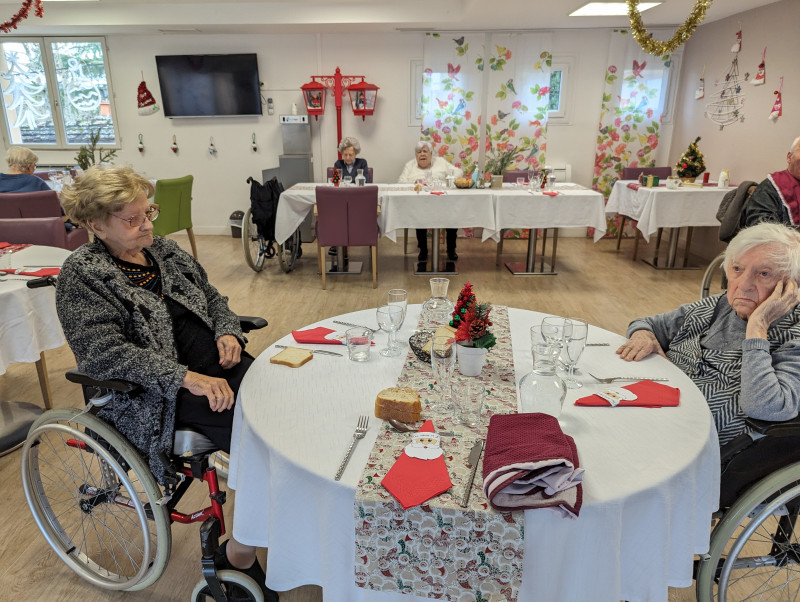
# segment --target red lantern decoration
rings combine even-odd
[[[324,114],[325,103],[327,90],[324,85],[316,81],[312,81],[301,86],[303,93],[303,97],[308,115],[313,115],[318,121],[318,116]]]
[[[376,103],[379,87],[364,81],[347,87],[350,95],[351,105],[354,115],[361,116],[364,121],[366,115],[373,115]]]

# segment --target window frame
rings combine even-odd
[[[109,61],[109,47],[105,36],[4,36],[0,42],[36,43],[40,45],[45,76],[47,84],[47,94],[55,132],[56,140],[55,144],[43,143],[12,142],[9,120],[5,112],[6,108],[5,102],[0,102],[4,113],[1,117],[2,125],[1,132],[6,146],[21,144],[32,149],[38,150],[69,151],[77,150],[89,142],[67,143],[66,126],[59,97],[59,86],[55,68],[52,43],[71,43],[90,42],[99,43],[102,48],[106,82],[108,91],[108,99],[114,131],[115,142],[111,143],[103,143],[104,148],[117,149],[121,148],[119,125],[115,103],[115,96]]]
[[[553,55],[550,68],[550,72],[561,71],[561,81],[559,99],[559,111],[548,111],[548,126],[553,125],[571,125],[572,90],[571,79],[575,64],[575,56],[569,55]]]

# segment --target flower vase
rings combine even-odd
[[[503,175],[492,175],[491,177],[491,181],[490,188],[494,189],[498,189],[502,188],[503,179]]]
[[[464,376],[473,377],[480,375],[481,371],[486,360],[488,350],[484,348],[470,347],[459,344],[456,346],[457,354],[457,360],[459,372]]]
[[[684,176],[679,179],[683,182],[687,182],[691,183],[695,181],[696,180],[696,176],[694,176],[688,177]]]

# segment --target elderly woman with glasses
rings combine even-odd
[[[253,358],[243,350],[245,342],[237,316],[229,308],[226,299],[209,283],[205,270],[173,241],[153,235],[152,221],[158,217],[158,206],[149,202],[155,186],[128,167],[93,167],[62,191],[62,203],[68,217],[92,230],[95,240],[80,247],[64,261],[57,287],[57,309],[64,333],[82,371],[99,380],[118,379],[135,383],[141,387],[129,393],[114,393],[113,399],[97,415],[116,427],[147,459],[155,477],[163,483],[166,470],[160,455],[171,453],[176,426],[189,426],[203,433],[221,449],[229,452],[236,392]],[[230,539],[221,546],[217,556],[219,568],[242,570],[263,586],[266,600],[277,600],[277,595],[266,589],[264,573],[255,558],[255,549]]]
[[[335,162],[334,168],[342,171],[342,176],[349,176],[354,183],[359,169],[363,170],[363,174],[366,179],[367,184],[371,183],[369,179],[368,163],[365,159],[357,157],[361,151],[361,146],[359,141],[353,137],[344,137],[336,149],[343,157]]]
[[[720,444],[725,444],[746,431],[745,416],[768,421],[784,421],[797,417],[800,406],[800,314],[798,284],[800,277],[800,233],[782,224],[762,223],[740,231],[728,244],[723,264],[728,280],[728,291],[681,307],[671,312],[633,321],[628,328],[629,339],[616,352],[626,361],[639,361],[654,353],[667,357],[689,376],[705,396],[715,421]]]

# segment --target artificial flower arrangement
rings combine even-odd
[[[467,282],[459,293],[449,326],[456,328],[455,338],[458,343],[464,346],[489,349],[496,344],[496,338],[487,328],[493,325],[489,318],[491,303],[478,303],[473,292],[471,283]]]
[[[697,144],[701,138],[697,137],[689,146],[676,164],[676,172],[679,177],[691,177],[696,178],[705,171],[705,165],[703,155],[699,150]]]

